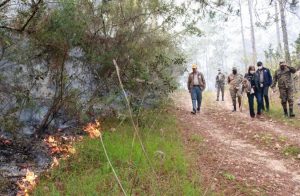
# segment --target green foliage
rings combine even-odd
[[[291,156],[296,156],[300,154],[300,147],[291,145],[286,147],[283,149],[283,154],[287,155],[286,156],[290,155]]]
[[[278,62],[279,60],[282,56],[279,51],[274,49],[272,45],[270,44],[268,49],[264,51],[265,56],[266,60],[266,65],[270,68],[271,68],[272,71],[275,71],[278,67]]]
[[[198,135],[193,135],[191,138],[192,141],[199,143],[203,143],[204,142],[204,138]]]
[[[152,195],[191,195],[201,195],[200,186],[195,179],[190,179],[187,168],[188,164],[183,152],[183,147],[180,138],[180,134],[174,118],[170,114],[164,113],[146,111],[142,113],[141,123],[145,125],[141,130],[142,137],[148,154],[151,159],[151,167],[143,155],[140,144],[136,141],[132,147],[133,129],[129,121],[125,121],[120,129],[116,120],[107,120],[103,123],[104,129],[103,139],[112,163],[128,194],[137,195],[143,194]],[[99,140],[93,140],[86,138],[76,145],[76,154],[68,160],[61,162],[60,166],[43,177],[33,195],[94,195],[102,194],[105,195],[117,195],[121,194],[120,190],[115,180],[111,169],[108,164]],[[116,128],[116,131],[110,133],[111,128]],[[155,174],[151,171],[152,166],[155,170]],[[152,127],[152,122],[156,123]]]
[[[299,58],[300,56],[300,33],[299,35],[296,41],[295,40],[296,48],[296,53]]]
[[[296,41],[295,42],[295,48],[296,50],[293,56],[293,60],[292,58],[294,66],[298,67],[299,69],[300,67],[300,33]],[[299,81],[299,78],[298,79]]]
[[[234,181],[236,178],[233,174],[226,172],[224,172],[223,175],[226,179],[230,181]]]

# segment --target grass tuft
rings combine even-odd
[[[300,148],[297,146],[289,145],[291,146],[288,146],[283,149],[283,153],[287,156],[296,156],[300,154]]]

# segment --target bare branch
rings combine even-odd
[[[25,31],[26,27],[28,26],[30,22],[34,17],[37,13],[40,7],[39,6],[42,2],[43,4],[43,0],[39,0],[38,2],[32,5],[32,12],[30,16],[26,21],[21,28],[16,28],[3,25],[4,26],[0,26],[0,28],[5,29],[12,31],[21,32]]]
[[[0,8],[4,6],[11,1],[9,0],[5,0],[1,3],[0,4]]]

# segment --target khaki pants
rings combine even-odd
[[[233,106],[236,106],[236,98],[238,98],[239,105],[240,107],[242,96],[242,89],[230,88],[229,91],[230,89],[230,93],[232,100]]]

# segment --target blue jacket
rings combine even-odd
[[[256,72],[258,76],[259,82],[260,83],[261,83],[260,80],[260,73],[258,72],[263,71],[264,82],[263,83],[264,87],[268,87],[272,85],[272,76],[269,69],[264,67],[263,68],[262,70],[257,70]]]

